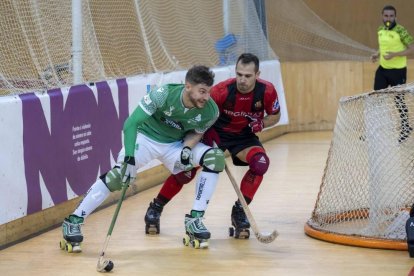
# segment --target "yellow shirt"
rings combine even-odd
[[[407,66],[407,60],[406,56],[398,56],[393,58],[389,60],[386,60],[382,57],[388,53],[386,52],[397,52],[405,50],[409,44],[413,43],[414,39],[402,25],[396,24],[395,27],[389,30],[383,25],[378,28],[378,39],[380,55],[380,64],[383,68],[388,69],[399,69],[403,68]]]

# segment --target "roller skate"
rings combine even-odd
[[[250,236],[250,224],[248,220],[241,204],[239,201],[236,201],[232,208],[231,219],[232,227],[229,228],[229,236],[238,239],[248,239]]]
[[[70,217],[65,218],[62,224],[63,239],[60,242],[60,248],[70,253],[78,253],[82,251],[81,247],[81,243],[83,240],[83,236],[81,232],[81,225],[83,224],[84,218],[73,215],[68,216]]]
[[[206,228],[202,221],[203,219],[204,211],[198,211],[192,210],[191,215],[185,214],[185,226],[186,234],[183,239],[183,243],[186,247],[191,244],[193,248],[199,249],[200,248],[208,248],[208,241],[211,235],[209,231]]]
[[[156,199],[155,199],[150,203],[148,208],[144,219],[145,221],[145,233],[151,235],[156,235],[160,233],[160,217],[163,210],[163,205]]]

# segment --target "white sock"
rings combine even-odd
[[[205,211],[209,202],[215,190],[218,180],[219,175],[216,173],[201,171],[198,178],[196,182],[196,187],[194,204],[193,205],[193,210],[201,211]]]
[[[83,200],[82,200],[73,214],[77,216],[86,218],[89,214],[93,212],[96,208],[100,206],[105,199],[107,198],[110,193],[109,189],[107,187],[101,179],[98,179],[91,187],[85,196]]]

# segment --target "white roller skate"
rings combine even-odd
[[[78,253],[82,251],[81,247],[81,243],[83,240],[83,236],[81,230],[81,225],[83,224],[84,218],[73,215],[68,216],[70,217],[65,218],[62,224],[63,239],[60,242],[60,248],[70,253]]]
[[[183,239],[183,243],[186,247],[191,244],[193,248],[199,249],[200,248],[208,248],[208,241],[211,235],[210,233],[202,222],[204,213],[203,211],[198,211],[192,210],[191,215],[185,214],[185,226],[186,234]]]

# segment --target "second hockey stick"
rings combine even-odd
[[[241,203],[244,211],[251,225],[251,227],[258,241],[262,243],[269,243],[273,242],[278,235],[278,232],[274,229],[273,232],[269,234],[265,234],[260,232],[247,204],[247,203],[239,188],[237,183],[233,175],[230,170],[228,165],[226,161],[225,162],[225,170],[226,172]]]
[[[118,201],[110,226],[108,230],[106,239],[97,264],[97,271],[100,272],[108,272],[112,270],[114,266],[113,262],[112,261],[108,259],[104,259],[105,252],[113,231],[122,203],[125,197],[126,191],[129,186],[130,179],[128,179],[126,183],[123,183],[123,186],[121,192],[121,196]]]

